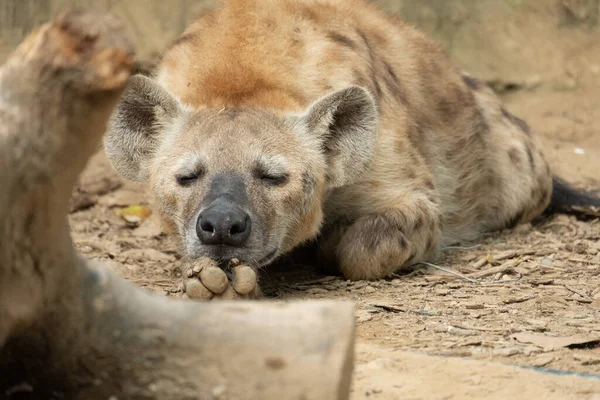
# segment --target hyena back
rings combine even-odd
[[[538,142],[525,122],[508,112],[490,88],[482,82],[459,71],[438,46],[409,25],[362,0],[230,0],[199,18],[167,49],[153,77],[134,76],[111,121],[104,145],[116,169],[125,177],[147,183],[166,225],[177,232],[190,259],[205,256],[224,261],[234,257],[260,267],[316,237],[324,259],[337,265],[348,279],[378,279],[404,266],[432,259],[440,246],[475,238],[481,233],[533,220],[548,207],[552,194],[552,174]]]

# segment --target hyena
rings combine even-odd
[[[538,140],[524,121],[509,112],[491,89],[483,82],[458,69],[436,43],[400,19],[381,10],[367,0],[226,0],[217,8],[200,16],[166,51],[151,77],[134,76],[112,116],[104,147],[116,170],[127,178],[147,184],[166,226],[179,235],[186,255],[192,259],[207,257],[224,262],[236,258],[260,268],[307,242],[315,241],[323,261],[338,266],[343,276],[352,280],[381,278],[405,266],[435,258],[439,247],[476,238],[479,234],[531,221],[546,211],[573,202],[600,204],[597,200],[579,194],[555,178]]]

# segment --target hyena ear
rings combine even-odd
[[[306,129],[311,141],[317,140],[321,150],[327,158],[328,167],[327,176],[329,187],[337,187],[353,183],[361,177],[367,170],[373,157],[378,128],[378,115],[375,100],[367,90],[357,86],[351,86],[328,95],[313,103],[302,118]]]
[[[115,170],[124,177],[133,181],[144,182],[148,179],[147,169],[145,165],[151,158],[158,143],[159,136],[165,125],[179,114],[180,110],[178,102],[164,89],[147,77],[140,75],[136,75],[131,78],[119,102],[109,120],[104,141],[105,151]]]

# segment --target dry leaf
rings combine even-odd
[[[142,205],[134,205],[119,210],[115,213],[125,219],[127,222],[134,223],[140,223],[146,220],[153,212],[147,207]]]

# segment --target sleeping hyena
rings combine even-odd
[[[546,211],[554,198],[552,171],[535,136],[524,121],[508,112],[494,92],[482,82],[458,70],[438,45],[410,26],[364,0],[230,0],[199,18],[168,48],[153,77],[134,76],[113,117],[105,140],[106,150],[115,168],[126,178],[147,183],[166,225],[178,233],[188,258],[208,257],[223,262],[235,258],[259,268],[306,242],[316,239],[322,256],[348,279],[379,279],[405,266],[434,258],[439,247],[474,238],[479,234],[529,221]]]

